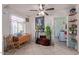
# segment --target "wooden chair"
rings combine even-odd
[[[7,46],[6,50],[9,51],[15,52],[15,48],[14,43],[12,40],[12,36],[10,35],[5,38],[6,40],[6,46]]]
[[[20,48],[19,38],[15,36],[13,36],[13,40],[12,38],[14,45],[15,48]]]

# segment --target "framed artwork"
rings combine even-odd
[[[35,27],[36,31],[39,31],[44,32],[44,17],[36,17],[35,20]]]

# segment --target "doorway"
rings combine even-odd
[[[58,43],[62,43],[66,45],[67,37],[67,17],[63,16],[57,16],[59,17],[54,17],[54,37],[56,42]]]

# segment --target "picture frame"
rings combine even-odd
[[[36,17],[35,20],[35,28],[37,31],[44,32],[44,16],[40,17]]]

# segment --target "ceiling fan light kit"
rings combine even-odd
[[[41,11],[41,12],[37,14],[42,15],[44,16],[44,14],[45,16],[44,11]]]

